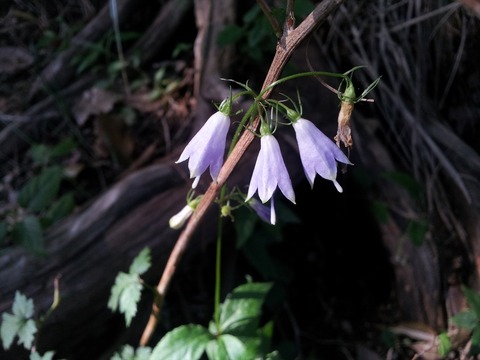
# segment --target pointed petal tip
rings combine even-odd
[[[192,189],[195,189],[197,186],[199,182],[200,178],[200,176],[199,176],[195,177],[195,178],[192,184]]]
[[[334,184],[338,192],[341,193],[343,192],[343,188],[341,186],[336,180],[332,180],[332,181]]]

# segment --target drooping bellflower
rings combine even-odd
[[[198,132],[186,146],[176,163],[179,163],[189,159],[188,166],[190,173],[190,178],[195,178],[191,188],[197,187],[200,177],[206,170],[209,166],[211,178],[215,181],[217,178],[223,163],[225,149],[226,139],[230,124],[231,99],[226,99],[221,104],[218,111],[212,115]]]
[[[337,161],[347,164],[352,165],[346,155],[340,150],[338,146],[317,128],[311,121],[301,118],[295,120],[291,118],[297,141],[301,160],[305,174],[311,186],[313,186],[315,175],[318,174],[322,177],[333,182],[336,188],[340,192],[344,191],[336,179],[337,173]]]
[[[258,191],[259,197],[263,204],[272,198],[271,207],[270,221],[273,225],[276,220],[272,196],[275,190],[278,186],[286,198],[295,203],[295,196],[291,181],[282,156],[278,142],[271,133],[268,124],[262,124],[261,129],[261,147],[256,162],[245,201],[247,201]]]

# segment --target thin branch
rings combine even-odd
[[[245,131],[240,138],[237,144],[223,166],[218,177],[217,182],[212,182],[203,197],[195,212],[180,235],[174,247],[165,267],[163,274],[157,286],[158,296],[158,302],[154,303],[151,315],[140,341],[140,346],[145,346],[149,341],[158,321],[162,304],[170,283],[183,254],[192,236],[222,187],[237,164],[253,140],[254,136],[252,131]],[[304,39],[329,16],[332,12],[336,10],[344,0],[324,0],[313,10],[297,28],[289,33],[284,33],[277,46],[275,55],[263,85],[262,90],[279,78],[285,66],[293,53]],[[253,131],[257,128],[260,120],[257,118],[252,125]],[[273,90],[273,88],[265,92],[263,98],[268,98]]]
[[[270,8],[267,3],[263,0],[257,0],[257,3],[271,25],[278,39],[281,38],[282,34],[282,30],[280,24],[279,24],[277,19],[274,17],[272,12]]]

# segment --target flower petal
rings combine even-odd
[[[193,184],[195,187],[198,182],[198,177],[205,172],[208,167],[210,167],[210,174],[213,180],[216,180],[222,166],[225,149],[226,138],[230,124],[230,120],[229,116],[219,111],[218,111],[210,117],[204,125],[190,141],[184,149],[176,163],[179,163],[189,159],[188,166],[191,178],[197,178]]]
[[[273,193],[278,186],[282,192],[290,201],[295,202],[295,196],[289,175],[282,157],[278,142],[271,133],[261,137],[261,146],[253,172],[246,200],[250,199],[257,190],[259,197],[264,204],[271,198]]]
[[[337,161],[348,164],[352,164],[335,143],[319,130],[311,121],[304,119],[300,119],[293,123],[293,125],[295,131],[301,159],[305,174],[311,186],[313,186],[315,175],[318,174],[322,177],[333,182],[338,191],[342,193],[343,189],[336,180],[337,172]]]

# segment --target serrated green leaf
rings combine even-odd
[[[34,338],[34,335],[37,330],[35,322],[31,318],[34,311],[34,307],[33,300],[28,298],[24,295],[17,291],[14,300],[12,307],[12,314],[4,313],[2,315],[2,323],[0,329],[0,333],[2,340],[3,348],[8,349],[11,345],[15,337],[19,336],[18,344],[24,344],[25,349],[31,349]]]
[[[140,275],[144,273],[150,268],[151,264],[151,252],[149,248],[147,247],[142,250],[135,258],[132,263],[129,269],[129,273],[132,274],[136,274]]]
[[[110,360],[150,360],[150,357],[152,349],[148,347],[139,347],[136,349],[129,345],[124,345],[121,350],[120,353],[117,353],[112,356]]]
[[[37,212],[43,210],[46,206],[50,205],[53,200],[57,195],[59,190],[62,177],[62,168],[58,166],[53,166],[43,170],[42,173],[34,177],[27,182],[19,192],[18,201],[21,206],[31,211]]]
[[[19,338],[18,343],[19,345],[23,344],[26,349],[30,349],[32,346],[34,340],[34,336],[37,331],[37,328],[34,320],[30,319],[22,323],[22,325],[19,329],[17,334]]]
[[[446,356],[450,351],[451,349],[451,345],[452,345],[449,337],[446,333],[442,333],[438,335],[438,342],[439,340],[438,347],[438,354],[442,357]]]
[[[466,310],[458,313],[451,318],[451,321],[456,325],[461,328],[471,330],[477,326],[479,325],[479,319],[474,311],[470,309]]]
[[[44,253],[44,241],[42,228],[39,221],[37,217],[32,215],[28,215],[21,221],[14,224],[12,231],[12,236],[15,241],[23,246],[28,250],[40,255]]]
[[[54,355],[54,351],[49,351],[41,355],[37,352],[34,352],[30,354],[30,356],[29,360],[52,360]]]
[[[273,285],[270,283],[246,283],[234,289],[227,297],[225,301],[221,306],[220,311],[220,325],[222,334],[228,333],[233,335],[242,336],[255,336],[257,330],[262,306],[266,295]]]
[[[176,360],[180,359],[185,360],[196,360],[200,358],[204,352],[207,345],[211,338],[211,336],[206,328],[198,325],[183,325],[167,333],[154,348],[150,360]]]
[[[137,311],[137,304],[141,297],[141,291],[143,287],[141,281],[141,280],[137,274],[129,274],[121,272],[117,276],[114,285],[111,290],[111,294],[108,303],[108,307],[113,311],[118,311],[124,314],[127,327],[130,326],[131,322]]]
[[[17,317],[7,313],[2,313],[2,323],[0,329],[0,333],[2,340],[2,342],[4,349],[9,349],[22,324],[21,319],[17,318]]]
[[[480,294],[473,290],[465,286],[462,286],[462,290],[464,294],[471,309],[474,311],[477,316],[477,318],[480,318]]]

